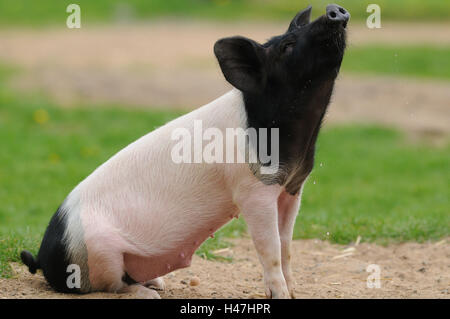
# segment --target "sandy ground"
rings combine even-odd
[[[386,247],[364,243],[358,245],[340,246],[317,240],[301,240],[293,242],[293,272],[296,283],[295,289],[297,298],[443,298],[450,299],[450,247],[448,239],[433,243],[411,243],[393,244]],[[234,246],[226,250],[219,251],[218,254],[233,257],[233,263],[213,262],[194,256],[191,267],[173,272],[165,276],[166,290],[160,293],[162,298],[264,298],[264,290],[262,278],[262,270],[250,239],[232,240]],[[14,279],[0,279],[0,298],[133,298],[137,296],[97,293],[80,296],[59,294],[51,290],[41,274],[32,276],[23,265],[13,264],[16,275]],[[367,288],[367,279],[370,274],[366,270],[369,264],[376,264],[380,266],[380,288]],[[193,277],[199,278],[199,285],[191,287],[190,282]]]
[[[211,24],[195,22],[156,22],[138,25],[86,26],[79,30],[59,29],[27,30],[0,30],[0,61],[20,67],[22,71],[9,83],[18,90],[43,92],[62,106],[78,105],[82,103],[99,105],[111,103],[133,107],[150,107],[192,109],[209,102],[224,93],[230,88],[224,79],[215,60],[212,50],[215,41],[221,37],[239,34],[262,41],[285,30],[285,24]],[[450,82],[386,77],[367,77],[342,74],[337,83],[327,122],[374,122],[398,127],[416,136],[438,139],[450,133]],[[383,24],[382,29],[370,30],[359,21],[349,25],[349,46],[356,46],[371,43],[450,45],[450,24]]]

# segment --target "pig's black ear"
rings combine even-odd
[[[305,25],[309,23],[310,21],[312,6],[311,5],[306,8],[298,13],[293,19],[290,24],[288,31],[289,32],[290,32],[303,25]]]
[[[259,44],[252,40],[242,37],[231,37],[218,40],[214,46],[214,52],[217,58],[222,71],[227,81],[235,87],[242,91],[255,92],[263,88],[265,81],[265,73],[263,67],[263,63],[265,55],[265,49]]]

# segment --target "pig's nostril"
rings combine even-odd
[[[333,4],[327,6],[326,11],[326,16],[328,20],[333,22],[334,23],[341,23],[345,28],[345,22],[349,21],[350,15],[347,10],[337,5]]]

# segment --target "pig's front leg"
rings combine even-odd
[[[294,290],[295,282],[292,275],[291,264],[291,253],[290,251],[294,225],[300,207],[301,191],[294,195],[292,195],[284,191],[278,198],[278,224],[280,236],[281,248],[281,259],[283,274],[286,281],[289,292],[292,298],[295,298]]]
[[[246,221],[264,272],[265,292],[267,297],[276,299],[289,298],[289,294],[285,279],[283,275],[281,263],[281,248],[278,224],[278,219],[277,200],[280,190],[278,186],[268,186],[264,185],[263,187],[246,194],[245,198],[238,205],[240,208],[243,216]]]

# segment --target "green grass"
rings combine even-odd
[[[355,47],[350,46],[346,52],[342,66],[342,70],[358,73],[387,74],[397,76],[414,76],[432,78],[438,78],[446,80],[450,80],[450,47],[402,46],[370,45],[369,46]]]
[[[85,26],[99,21],[110,22],[117,19],[120,8],[125,9],[133,18],[141,20],[164,16],[231,20],[232,19],[254,19],[261,20],[274,19],[278,20],[291,18],[296,12],[312,3],[314,16],[321,15],[330,1],[326,0],[309,1],[305,0],[268,0],[264,1],[256,0],[131,0],[127,1],[119,0],[80,0],[76,1],[68,0],[17,0],[11,1],[1,0],[0,5],[0,25],[31,25],[64,24],[68,15],[65,10],[68,4],[73,3],[79,4],[82,10],[82,20]],[[450,1],[438,0],[390,0],[379,0],[375,2],[381,6],[382,20],[409,20],[413,21],[436,20],[446,21],[450,16]],[[374,1],[348,0],[343,0],[337,2],[350,11],[353,19],[365,20],[368,15],[366,11],[367,5]]]
[[[294,238],[317,238],[328,239],[334,242],[345,244],[350,242],[360,235],[367,241],[385,242],[390,241],[421,241],[449,236],[450,230],[450,168],[449,164],[450,146],[435,148],[420,144],[407,143],[400,133],[386,128],[356,126],[325,129],[319,138],[316,165],[305,187],[301,212],[297,222],[294,234]]]
[[[450,157],[450,146],[437,148],[421,144],[407,143],[401,134],[390,129],[367,126],[348,126],[324,129],[319,137],[316,166],[305,188],[302,207],[294,232],[294,238],[318,238],[346,244],[361,235],[364,241],[388,242],[413,240],[417,241],[432,240],[448,236],[450,228],[449,200],[450,196],[450,170],[447,162]],[[134,140],[180,114],[176,112],[159,111],[128,110],[117,108],[94,108],[60,109],[42,98],[25,96],[19,97],[2,86],[0,88],[0,247],[0,276],[11,275],[8,261],[18,261],[19,251],[25,248],[36,253],[46,226],[52,214],[74,186],[113,154]],[[197,253],[209,259],[223,259],[213,254],[214,250],[228,245],[226,237],[240,237],[247,228],[241,218],[227,225],[201,247]],[[0,72],[0,82],[7,75]]]

